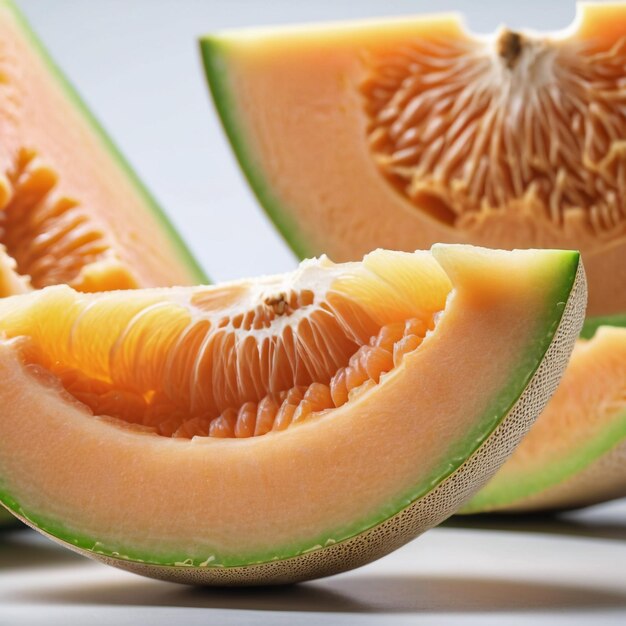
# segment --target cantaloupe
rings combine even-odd
[[[325,252],[339,261],[356,259],[375,247],[408,250],[430,246],[434,242],[465,242],[501,248],[550,247],[581,249],[590,284],[589,315],[603,315],[626,311],[626,50],[626,4],[579,4],[576,19],[570,28],[554,34],[520,33],[503,28],[492,37],[468,34],[457,15],[393,18],[350,23],[236,30],[206,36],[201,43],[207,76],[218,111],[243,170],[266,211],[300,258]]]
[[[465,513],[494,512],[529,512],[575,508],[626,496],[626,323],[623,327],[601,325],[590,338],[578,340],[560,386],[531,430],[498,473],[464,509]]]
[[[496,470],[520,440],[557,385],[585,315],[586,285],[578,252],[552,250],[496,251],[468,246],[438,245],[429,252],[372,252],[360,263],[335,264],[326,258],[307,261],[291,274],[206,287],[134,290],[85,295],[62,285],[0,300],[0,501],[24,521],[73,549],[110,564],[150,576],[192,583],[250,584],[290,582],[347,570],[383,555],[453,514]]]
[[[207,279],[158,207],[49,57],[13,4],[6,0],[0,0],[0,296],[64,282],[82,291],[96,291],[106,289],[194,284]]]

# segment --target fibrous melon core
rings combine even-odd
[[[250,437],[284,429],[315,414],[342,406],[379,383],[382,377],[401,363],[405,354],[417,349],[428,332],[434,329],[436,316],[446,302],[442,299],[437,307],[425,307],[416,302],[396,310],[371,301],[375,287],[360,277],[329,283],[333,266],[322,269],[312,264],[310,271],[319,272],[327,285],[320,290],[292,288],[271,284],[246,295],[246,288],[198,290],[186,302],[168,298],[138,296],[125,307],[107,307],[107,303],[75,302],[60,314],[54,332],[23,343],[22,352],[28,371],[63,391],[94,415],[111,417],[162,436],[188,438],[196,436],[229,437]],[[243,298],[246,306],[229,308],[229,303]],[[90,332],[89,343],[80,341],[82,332]]]
[[[130,269],[117,258],[104,230],[77,200],[54,193],[59,175],[40,160],[35,150],[21,149],[16,156],[13,168],[0,179],[0,242],[9,256],[15,260],[17,273],[27,279],[30,286],[40,288],[50,285],[67,283],[80,290],[90,291],[95,287],[103,289],[107,287],[106,278],[94,286],[81,271],[94,263],[102,262],[102,270],[111,272],[109,279],[114,287],[120,288],[137,286]]]
[[[415,42],[365,55],[367,76],[361,85],[368,122],[367,130],[370,149],[379,170],[414,206],[444,223],[460,229],[475,227],[477,219],[492,212],[522,211],[546,219],[557,229],[574,230],[586,248],[626,235],[626,84],[623,77],[626,64],[626,34],[603,49],[596,40],[542,39],[504,29],[494,38],[420,36]]]

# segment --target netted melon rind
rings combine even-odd
[[[287,584],[332,575],[358,567],[388,554],[429,529],[439,524],[454,513],[491,478],[512,452],[542,410],[557,387],[583,323],[586,304],[586,281],[583,267],[580,261],[574,283],[560,322],[544,358],[522,394],[507,416],[471,457],[458,469],[429,493],[384,522],[350,539],[287,559],[240,567],[210,567],[162,566],[110,557],[79,548],[48,535],[52,539],[75,551],[109,565],[145,576],[180,583],[198,585],[233,586]]]

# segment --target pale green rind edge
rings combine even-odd
[[[491,488],[489,484],[470,501],[460,512],[464,514],[488,512],[497,512],[499,508],[514,506],[528,498],[541,493],[566,481],[589,467],[600,458],[622,443],[626,438],[626,411],[618,414],[599,434],[566,458],[556,459],[550,463],[536,468],[531,472],[515,477],[514,482],[508,481],[498,481],[497,475]]]
[[[223,128],[246,180],[261,206],[288,245],[297,257],[301,259],[311,257],[317,254],[297,232],[298,228],[292,213],[283,209],[258,166],[254,165],[254,157],[250,154],[245,137],[245,132],[241,127],[237,117],[238,101],[230,89],[227,51],[228,41],[216,36],[205,36],[200,41],[200,49],[207,81],[212,98]]]
[[[144,200],[149,211],[155,216],[170,240],[182,261],[190,273],[190,279],[198,283],[207,283],[211,281],[187,247],[182,238],[161,208],[108,135],[100,123],[82,100],[77,91],[51,57],[23,14],[11,0],[0,0],[0,6],[9,10],[23,33],[63,89],[69,102],[77,108],[111,156]]]
[[[555,459],[548,464],[533,468],[533,470],[517,476],[513,479],[499,481],[498,475],[463,508],[459,513],[468,514],[495,511],[501,508],[514,506],[528,498],[539,494],[546,490],[564,482],[589,467],[600,458],[622,443],[626,437],[626,411],[618,414],[593,438],[564,458]],[[585,322],[579,337],[590,340],[601,326],[626,327],[626,315],[617,315],[589,318]]]
[[[45,532],[69,544],[88,551],[116,558],[158,565],[183,565],[201,567],[211,555],[215,558],[208,567],[238,567],[291,558],[318,547],[347,540],[382,523],[431,491],[463,465],[481,446],[496,429],[519,399],[543,360],[557,330],[573,287],[580,260],[579,252],[563,251],[554,255],[551,261],[563,280],[555,282],[554,290],[546,303],[546,308],[542,317],[538,317],[536,334],[529,340],[526,354],[520,358],[510,377],[510,383],[496,392],[474,429],[468,433],[462,441],[455,442],[443,456],[447,461],[434,468],[429,478],[425,479],[410,492],[390,502],[379,510],[377,514],[347,527],[324,533],[321,537],[313,538],[304,546],[300,543],[272,549],[266,553],[221,558],[217,555],[162,554],[156,555],[137,551],[131,548],[106,546],[93,538],[79,535],[65,528],[62,523],[23,509],[17,501],[0,487],[0,503]]]

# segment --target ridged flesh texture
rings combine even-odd
[[[626,5],[580,4],[576,22],[564,32],[544,35],[502,29],[490,37],[473,36],[464,30],[457,16],[438,16],[309,27],[225,32],[205,39],[204,52],[208,80],[239,159],[262,203],[298,254],[309,255],[324,251],[341,261],[358,257],[377,246],[410,250],[431,245],[436,241],[466,242],[500,248],[549,247],[582,250],[590,282],[589,315],[602,315],[626,310],[626,115]]]
[[[168,577],[172,566],[209,568],[205,581],[262,581],[264,575],[243,572],[250,565],[303,557],[302,567],[288,564],[272,580],[289,581],[357,565],[393,549],[370,539],[348,549],[349,561],[324,566],[324,555],[307,560],[310,552],[347,541],[387,521],[433,492],[454,474],[456,478],[402,523],[388,523],[389,546],[397,546],[454,512],[499,466],[538,413],[556,385],[582,322],[585,301],[584,276],[578,253],[565,251],[494,251],[466,246],[437,246],[431,253],[375,251],[360,263],[334,264],[326,258],[304,262],[295,273],[208,287],[135,290],[85,294],[61,285],[0,300],[0,487],[0,500],[32,525],[98,558],[159,566],[149,574]],[[511,415],[511,420],[490,448],[486,441]],[[244,568],[236,574],[211,574],[214,567]]]
[[[541,511],[576,508],[626,496],[626,480],[624,469],[626,454],[626,328],[601,326],[592,339],[578,341],[559,388],[529,433],[493,479],[465,508],[464,512],[472,513],[496,511],[506,512]]]
[[[530,36],[503,29],[493,40],[430,38],[370,60],[371,76],[361,85],[370,121],[367,136],[378,168],[418,210],[425,210],[436,219],[460,229],[471,229],[495,211],[506,219],[507,212],[523,212],[549,231],[572,230],[577,245],[592,253],[626,234],[626,154],[623,143],[626,126],[626,35],[611,41],[556,40]]]
[[[3,0],[0,4],[0,295],[64,283],[82,291],[195,283],[203,278],[201,273],[157,208],[48,58],[13,5]]]
[[[197,288],[192,291],[142,292],[135,296],[80,299],[64,290],[43,295],[45,318],[35,321],[21,311],[15,321],[10,312],[0,323],[10,337],[28,336],[20,347],[30,373],[49,381],[93,415],[104,415],[157,435],[190,439],[194,437],[239,438],[264,435],[341,406],[378,383],[384,375],[399,365],[406,353],[417,349],[427,334],[434,329],[436,315],[442,311],[450,285],[442,271],[431,279],[438,289],[421,304],[374,274],[370,279],[355,265],[355,276],[327,260],[306,262],[292,287],[291,278],[244,283],[222,288]],[[381,288],[388,298],[385,303],[373,301]],[[297,285],[312,281],[316,290]]]

